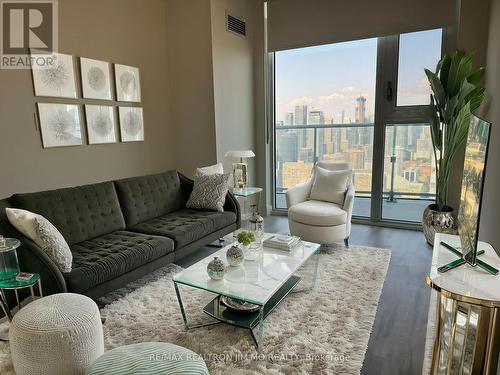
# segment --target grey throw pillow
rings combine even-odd
[[[196,209],[216,210],[217,211],[223,212],[223,208],[228,188],[228,182],[231,174],[213,174],[211,175],[202,174],[195,176],[193,190],[185,207]]]

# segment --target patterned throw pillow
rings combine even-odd
[[[216,210],[222,212],[228,188],[228,182],[231,174],[214,174],[210,175],[203,174],[195,176],[193,189],[186,205],[186,207],[196,209]]]
[[[67,243],[62,235],[52,223],[42,216],[22,209],[6,208],[6,215],[9,221],[17,230],[30,239],[40,247],[53,262],[57,265],[61,272],[66,273],[71,272],[73,259],[71,251]]]

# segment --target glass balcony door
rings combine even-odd
[[[275,128],[274,137],[274,174],[275,197],[274,204],[276,209],[286,209],[285,193],[287,189],[305,181],[310,177],[313,166],[317,161],[326,160],[348,162],[354,167],[356,192],[353,211],[355,216],[371,218],[371,195],[375,98],[377,59],[377,38],[370,39],[278,52],[274,55]]]
[[[391,221],[420,223],[423,210],[435,197],[434,169],[431,140],[428,125],[428,108],[430,88],[426,82],[424,67],[434,70],[441,53],[442,29],[405,34],[277,52],[272,55],[274,84],[271,90],[274,94],[273,168],[274,210],[287,210],[285,194],[288,189],[309,179],[315,162],[323,160],[349,162],[355,171],[355,195],[353,217],[375,221]]]

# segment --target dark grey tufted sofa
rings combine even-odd
[[[62,292],[73,292],[87,295],[94,299],[125,284],[189,254],[240,227],[239,205],[232,194],[228,193],[223,212],[193,210],[184,207],[193,187],[193,181],[174,170],[164,173],[76,187],[26,194],[15,194],[9,198],[0,201],[0,234],[20,239],[22,244],[18,251],[19,262],[22,270],[41,274],[44,295]],[[72,272],[63,274],[38,246],[15,230],[6,219],[5,207],[22,208],[42,215],[54,224],[67,241],[73,254]]]

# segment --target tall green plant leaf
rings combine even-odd
[[[473,112],[480,106],[483,101],[485,97],[485,88],[483,87],[476,87],[465,99],[466,102],[467,100],[470,104],[471,112]]]
[[[440,80],[442,84],[442,85],[445,89],[447,86],[449,71],[451,63],[451,59],[449,55],[445,54],[440,61],[438,65],[438,69],[436,70],[436,74],[439,74]]]
[[[425,74],[426,74],[434,94],[435,103],[439,108],[439,112],[441,113],[445,110],[446,95],[443,87],[437,75],[429,70],[425,68]]]
[[[440,135],[440,122],[435,107],[434,97],[431,93],[431,101],[430,112],[431,118],[430,127],[431,135],[433,143],[434,148],[438,150],[441,150],[441,146],[442,142]]]
[[[474,53],[466,53],[462,51],[457,51],[455,55],[452,58],[448,76],[448,78],[446,90],[449,98],[455,96],[458,92],[464,79],[469,76],[472,68],[472,62],[474,57]]]
[[[458,96],[455,96],[451,98],[446,102],[446,107],[445,112],[443,118],[443,122],[446,123],[450,123],[451,119],[455,116],[457,111],[456,111],[458,99]]]
[[[478,70],[470,74],[467,78],[468,82],[469,82],[472,84],[477,86],[478,85],[485,74],[486,70],[484,67],[480,67]]]

